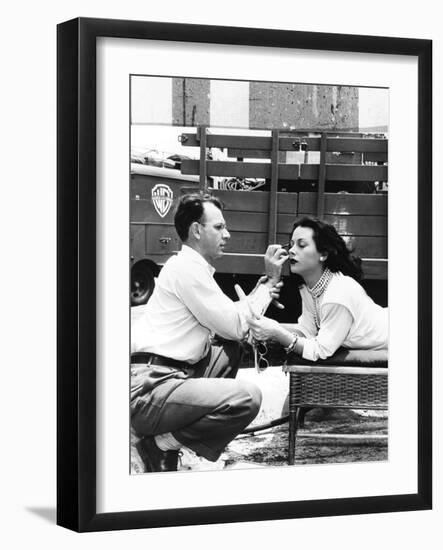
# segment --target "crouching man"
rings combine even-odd
[[[241,357],[240,341],[246,337],[248,329],[247,318],[251,310],[263,313],[271,301],[279,295],[281,267],[287,256],[279,245],[270,245],[265,256],[265,277],[261,278],[251,294],[238,302],[234,302],[224,294],[213,278],[215,261],[223,255],[225,246],[230,237],[223,215],[221,204],[217,198],[201,194],[191,194],[182,196],[177,207],[174,221],[176,230],[183,244],[178,254],[167,261],[159,274],[154,291],[147,305],[132,323],[131,338],[131,421],[133,427],[142,438],[136,447],[149,472],[177,470],[178,451],[183,445],[210,461],[216,461],[224,449],[257,415],[261,404],[261,391],[252,383],[235,379]],[[214,343],[213,335],[221,337],[223,343]]]

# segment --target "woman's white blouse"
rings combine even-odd
[[[302,314],[294,328],[299,330],[305,337],[303,352],[302,356],[306,359],[314,361],[329,357],[340,347],[355,349],[387,349],[388,343],[388,309],[377,305],[366,293],[362,286],[352,278],[339,273],[335,273],[324,293],[315,302],[305,285],[300,290],[302,301]],[[316,306],[320,329],[316,326],[314,313]]]

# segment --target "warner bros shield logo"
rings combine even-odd
[[[173,192],[169,186],[165,184],[156,184],[152,190],[151,198],[156,211],[162,218],[166,216],[170,209],[173,201]]]

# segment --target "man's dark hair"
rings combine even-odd
[[[185,194],[180,198],[175,211],[174,222],[176,230],[182,242],[186,242],[189,235],[189,228],[194,221],[200,222],[204,212],[203,203],[212,203],[220,210],[222,210],[222,205],[219,199],[208,194],[201,193]]]

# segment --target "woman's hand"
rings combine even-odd
[[[280,327],[278,322],[272,319],[265,317],[256,318],[251,316],[247,321],[251,332],[255,339],[259,340],[263,340],[276,339]]]
[[[279,309],[283,309],[286,307],[279,302],[280,296],[280,291],[283,286],[283,281],[280,281],[276,283],[270,283],[269,293],[272,300],[272,304],[276,306]],[[268,277],[265,275],[260,277],[258,281],[251,294],[253,294],[261,284],[265,284],[269,281]],[[237,294],[238,296],[238,291]]]
[[[282,246],[277,244],[273,244],[268,246],[267,250],[264,257],[265,272],[269,280],[274,284],[278,282],[280,278],[283,264],[288,258],[288,253]]]

